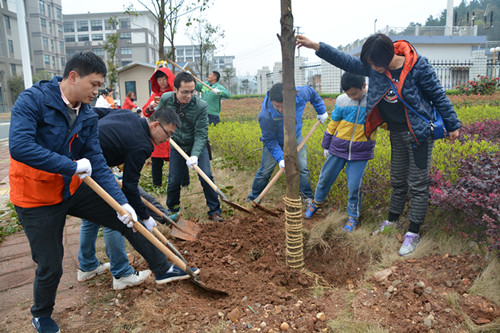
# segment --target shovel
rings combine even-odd
[[[166,60],[169,62],[173,65],[179,69],[184,72],[187,72],[187,70],[183,68],[174,62],[170,60]],[[199,82],[211,90],[213,90],[214,89],[202,81],[192,74],[195,79],[195,80]]]
[[[200,227],[194,223],[189,221],[184,221],[184,227],[182,227],[171,219],[169,216],[162,212],[156,207],[151,203],[144,198],[142,198],[142,201],[149,210],[153,211],[156,215],[161,216],[163,220],[169,224],[174,227],[171,232],[172,236],[188,241],[192,241],[196,240],[196,236],[200,230]]]
[[[252,206],[261,210],[269,214],[274,216],[278,216],[279,214],[278,212],[269,209],[261,205],[260,202],[264,196],[277,181],[281,175],[284,171],[284,168],[280,168],[280,169],[264,189],[259,195],[259,196],[252,201]],[[302,141],[297,147],[297,152],[299,152],[309,139],[320,124],[320,120],[317,120],[311,129],[307,134]]]
[[[227,295],[227,292],[211,288],[205,285],[194,273],[189,266],[172,252],[142,225],[141,223],[134,221],[134,229],[138,231],[163,253],[166,255],[170,262],[179,267],[191,277],[191,280],[194,284],[207,291],[223,295]],[[98,184],[90,177],[86,177],[83,181],[92,189],[116,211],[122,216],[129,213],[112,197]]]
[[[221,200],[228,204],[232,207],[236,209],[244,212],[249,214],[253,214],[254,213],[250,210],[240,205],[230,201],[227,198],[201,169],[195,164],[193,167],[198,173],[212,188],[216,193],[220,196]],[[175,141],[170,138],[170,145],[175,148],[178,153],[181,154],[187,161],[190,157],[177,145]]]
[[[200,231],[200,227],[192,222],[188,221],[180,220],[176,222],[171,219],[168,215],[164,213],[158,208],[154,205],[156,204],[161,206],[155,199],[154,197],[150,195],[146,192],[139,186],[139,191],[141,196],[141,200],[148,209],[158,215],[161,219],[177,229],[173,229],[171,233],[174,237],[188,241],[192,241],[196,239],[196,234]],[[122,180],[116,179],[116,180],[119,185],[122,189]],[[184,227],[180,226],[181,223]]]

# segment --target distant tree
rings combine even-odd
[[[235,76],[235,72],[234,68],[225,68],[222,70],[221,77],[221,84],[227,88],[231,93],[234,93],[232,81]]]
[[[104,43],[103,48],[108,54],[107,62],[108,68],[107,67],[108,75],[107,73],[108,82],[108,86],[113,89],[116,83],[118,78],[117,67],[115,61],[115,57],[118,46],[119,36],[119,32],[114,33],[110,34],[106,37],[106,42]],[[118,22],[117,18],[116,17],[110,18],[108,22],[116,26]]]
[[[210,68],[213,64],[213,53],[216,48],[216,44],[219,39],[223,39],[225,36],[224,30],[219,25],[215,26],[203,19],[199,20],[197,29],[192,25],[192,29],[186,31],[186,34],[190,39],[195,48],[198,52],[199,56],[199,60],[195,62],[194,67],[199,73],[200,78],[202,81],[205,74],[209,73]]]
[[[25,89],[24,84],[24,80],[23,76],[19,75],[21,76],[14,76],[10,77],[7,81],[8,89],[10,90],[12,99],[12,103],[15,103],[20,93]]]
[[[249,80],[247,79],[243,79],[241,82],[241,90],[242,94],[248,94],[249,90]]]
[[[41,80],[49,80],[51,79],[51,75],[45,70],[41,70],[43,71],[40,71],[35,75],[32,77],[33,84],[34,84]]]
[[[198,10],[202,12],[208,8],[212,0],[149,0],[149,2],[145,0],[137,0],[143,7],[151,13],[156,20],[158,25],[158,30],[159,60],[165,60],[165,50],[164,43],[166,38],[170,44],[170,51],[168,55],[168,58],[175,62],[175,45],[174,41],[177,31],[177,27],[181,17],[187,14]],[[125,12],[131,15],[138,15],[133,5],[129,5]],[[191,20],[189,17],[187,25],[191,25]]]

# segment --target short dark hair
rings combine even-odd
[[[153,113],[148,119],[150,122],[159,121],[162,125],[172,124],[176,126],[176,128],[181,128],[181,122],[179,117],[175,111],[174,109],[167,107],[163,107],[156,109]]]
[[[394,45],[391,39],[387,36],[383,34],[379,33],[370,36],[363,44],[360,56],[362,62],[366,65],[371,63],[379,67],[383,67],[387,69],[394,56]]]
[[[174,87],[178,89],[180,86],[182,81],[187,82],[185,83],[191,82],[195,82],[195,79],[193,75],[187,72],[184,71],[179,73],[175,76],[174,83]]]
[[[220,76],[221,76],[219,72],[217,71],[212,71],[212,73],[216,76],[217,82],[220,80]]]
[[[277,83],[273,85],[269,91],[269,96],[272,102],[273,101],[279,103],[283,103],[283,84],[281,83]]]
[[[157,79],[162,77],[166,77],[167,75],[163,72],[161,70],[157,70],[154,75],[155,79]]]
[[[345,72],[342,76],[341,81],[341,86],[343,91],[347,91],[351,88],[355,88],[362,89],[365,82],[365,77],[360,75],[354,74],[349,72]]]
[[[66,64],[63,76],[64,79],[68,78],[71,71],[75,71],[82,77],[86,76],[93,73],[102,74],[106,77],[107,71],[106,66],[102,58],[91,52],[79,52],[74,55]]]

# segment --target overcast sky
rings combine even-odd
[[[438,16],[446,9],[447,0],[345,0],[292,0],[292,10],[294,17],[294,25],[300,27],[300,31],[313,40],[325,42],[334,46],[344,45],[372,34],[375,28],[380,29],[386,26],[395,27],[405,27],[411,22],[424,24],[429,15]],[[215,55],[234,55],[238,75],[253,74],[265,65],[272,69],[274,62],[281,62],[281,50],[276,34],[280,32],[280,0],[255,0],[251,1],[233,0],[215,0],[215,4],[206,11],[206,19],[213,25],[220,25],[225,32],[225,37]],[[145,9],[136,1],[120,0],[62,0],[63,14],[67,14],[123,11],[124,4],[131,3],[139,10]],[[176,44],[190,44],[185,34],[183,26],[179,26],[180,33],[176,37]],[[308,57],[310,62],[320,60],[309,50],[300,49],[301,55]],[[454,0],[454,6],[458,5],[460,0]],[[144,0],[146,4],[151,0]]]

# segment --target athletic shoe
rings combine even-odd
[[[209,215],[209,219],[215,222],[223,222],[224,220],[221,214],[219,213],[215,213],[210,216]]]
[[[77,281],[82,282],[86,281],[92,278],[97,275],[103,274],[104,273],[108,270],[110,269],[110,262],[102,264],[101,262],[94,270],[85,272],[79,269],[78,268],[77,277]]]
[[[164,284],[169,282],[187,279],[191,278],[190,277],[189,275],[176,265],[172,265],[170,269],[163,275],[157,278],[156,281],[157,284]],[[199,274],[200,270],[199,269],[195,267],[191,267],[191,271],[192,270],[194,274]]]
[[[347,222],[345,226],[344,225],[343,230],[347,232],[351,232],[359,227],[359,221],[357,218],[353,217],[349,217]]]
[[[398,253],[401,256],[405,256],[410,254],[415,251],[416,248],[419,243],[421,238],[420,238],[419,234],[414,233],[410,232],[406,232],[404,240],[403,243]]]
[[[134,271],[134,273],[126,277],[117,278],[113,277],[113,288],[114,290],[118,290],[125,289],[126,287],[138,285],[142,283],[150,276],[151,272],[149,269],[148,270],[140,271]]]
[[[318,204],[313,200],[308,207],[305,213],[305,218],[308,219],[312,217],[321,206]]]
[[[387,220],[384,220],[380,226],[373,232],[372,231],[372,235],[376,235],[377,234],[388,230],[394,228],[395,224],[394,222],[391,222]]]
[[[58,326],[54,320],[50,317],[40,317],[42,318],[33,317],[32,322],[32,323],[34,327],[37,331],[39,333],[59,333],[60,331]]]
[[[303,201],[306,207],[309,207],[313,201],[313,198],[304,198]]]

